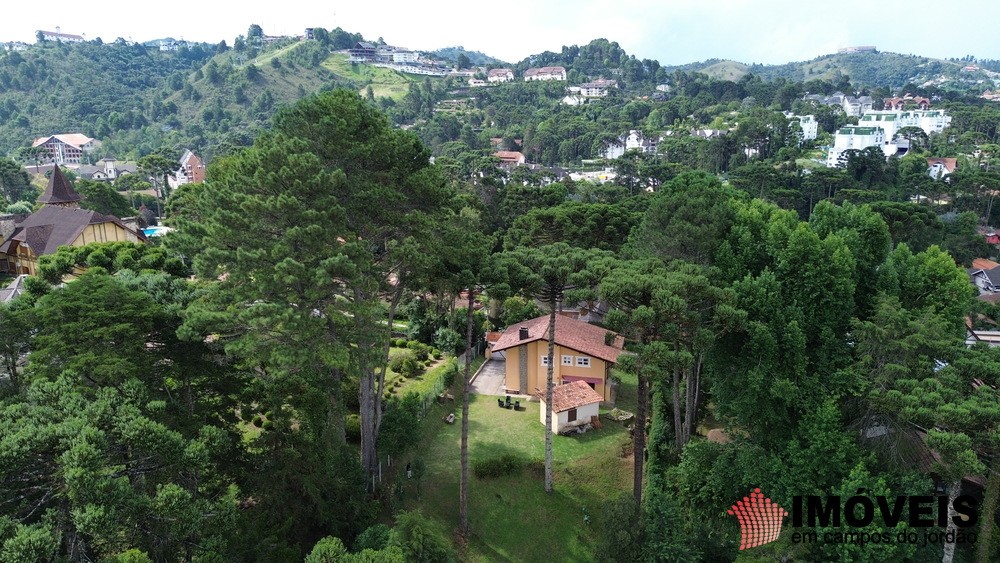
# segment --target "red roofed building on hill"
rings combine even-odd
[[[560,66],[550,66],[552,67],[530,68],[524,72],[524,81],[546,81],[550,80],[565,81],[567,78],[565,68]]]
[[[588,323],[563,316],[556,316],[553,380],[556,385],[579,381],[584,382],[606,401],[611,399],[609,382],[611,368],[623,352],[624,338],[616,333]],[[548,332],[549,316],[546,315],[509,326],[492,345],[492,353],[501,353],[505,358],[505,387],[507,392],[513,394],[532,394],[537,389],[544,390],[547,375],[548,357]]]

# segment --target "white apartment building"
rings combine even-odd
[[[814,140],[818,137],[818,123],[814,115],[796,115],[786,114],[786,115],[790,121],[797,122],[801,129],[800,139],[803,141]]]
[[[859,121],[859,126],[872,127],[880,127],[885,133],[886,139],[891,141],[897,132],[904,127],[919,127],[927,134],[940,133],[950,125],[952,118],[942,110],[886,110],[882,111],[871,111],[862,116]]]
[[[873,146],[883,147],[887,143],[885,132],[879,127],[846,126],[839,129],[835,135],[834,146],[830,149],[826,163],[829,168],[838,166],[840,157],[843,152],[850,149],[861,150]]]
[[[514,74],[511,68],[498,68],[489,70],[487,74],[487,80],[491,83],[502,83],[512,81],[514,80]]]

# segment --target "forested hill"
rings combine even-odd
[[[135,158],[165,147],[191,147],[208,157],[248,144],[278,106],[296,101],[310,93],[339,86],[353,87],[377,100],[397,124],[409,123],[432,114],[434,104],[465,86],[464,80],[419,77],[364,65],[351,65],[342,51],[364,38],[346,31],[316,28],[316,40],[287,39],[265,44],[259,26],[229,44],[190,44],[170,52],[121,40],[103,45],[100,40],[78,44],[44,42],[20,51],[0,51],[0,154],[14,154],[38,137],[60,132],[82,132],[104,142],[103,153]],[[669,68],[654,60],[635,58],[611,40],[597,39],[587,44],[530,56],[514,65],[518,73],[534,66],[561,65],[567,68],[570,85],[601,77],[618,80],[623,93],[645,95],[656,85],[668,82],[675,71],[698,71],[727,80],[738,80],[749,73],[763,79],[808,80],[823,78],[835,84],[890,87],[936,79],[940,87],[986,88],[974,82],[986,71],[964,72],[961,63],[887,53],[833,54],[807,62],[773,66],[752,65],[716,60]],[[451,47],[436,52],[442,59],[495,66],[502,63],[482,53]]]
[[[941,86],[962,89],[987,75],[981,70],[968,72],[961,69],[970,63],[966,61],[953,61],[886,52],[856,52],[824,55],[808,61],[794,62],[778,65],[747,64],[729,60],[712,60],[680,67],[682,69],[702,72],[714,78],[729,80],[737,80],[746,74],[751,73],[766,80],[784,79],[792,81],[805,81],[820,79],[836,82],[843,76],[848,76],[855,86],[900,88],[908,84],[921,84],[932,81]]]
[[[104,141],[104,152],[145,154],[165,145],[201,148],[249,144],[256,129],[263,125],[278,105],[294,101],[311,92],[349,82],[323,67],[334,45],[290,39],[283,43],[256,46],[240,37],[235,46],[194,44],[167,53],[121,40],[107,45],[94,42],[71,44],[48,42],[0,55],[0,155],[30,144],[33,138],[60,132],[79,131]]]

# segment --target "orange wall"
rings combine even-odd
[[[554,349],[554,361],[553,380],[556,385],[563,383],[562,378],[566,376],[574,376],[601,380],[595,386],[595,390],[603,396],[605,401],[609,399],[609,391],[606,379],[606,362],[602,360],[562,346],[556,345]],[[519,362],[520,347],[515,347],[504,351],[506,358],[505,372],[506,376],[505,383],[508,390],[519,390],[520,394],[533,395],[536,388],[544,392],[547,375],[547,366],[542,365],[541,358],[548,353],[548,341],[540,340],[527,343],[528,363],[528,389],[520,389]],[[590,367],[581,367],[575,365],[577,355],[590,357]],[[562,355],[573,356],[573,366],[563,366],[561,362]]]

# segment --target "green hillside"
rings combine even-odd
[[[407,93],[410,84],[416,81],[416,77],[397,72],[390,69],[367,65],[350,63],[348,55],[343,53],[332,53],[322,64],[323,68],[327,69],[344,79],[353,82],[359,86],[359,91],[364,93],[370,84],[376,97],[387,97],[398,100],[402,98]]]
[[[720,80],[729,80],[734,81],[738,80],[748,72],[748,65],[741,63],[727,60],[714,63],[698,71],[712,78]]]
[[[729,60],[709,60],[692,69],[717,79],[737,80],[748,72],[767,80],[784,79],[794,81],[806,81],[816,79],[835,81],[847,75],[856,86],[898,88],[908,84],[920,84],[934,80],[960,89],[966,82],[970,84],[983,77],[981,73],[960,73],[963,63],[918,56],[884,52],[863,52],[859,53],[840,53],[821,56],[809,61],[792,62],[780,65],[751,65]]]

